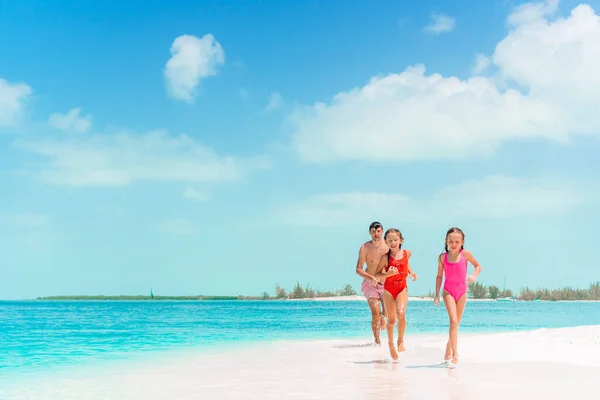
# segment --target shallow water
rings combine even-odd
[[[371,339],[369,309],[364,301],[133,301],[129,302],[105,301],[1,301],[0,307],[0,375],[6,377],[10,375],[46,371],[57,367],[90,364],[113,360],[132,360],[170,351],[190,349],[212,352],[243,347],[249,344],[282,339]],[[595,324],[600,324],[600,302],[474,302],[469,302],[461,326],[461,332],[495,332],[533,329],[543,327],[564,327]],[[447,332],[447,316],[444,307],[435,307],[431,302],[411,301],[407,315],[407,335]]]

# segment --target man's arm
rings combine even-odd
[[[366,262],[366,255],[365,246],[364,244],[360,246],[356,269],[356,273],[360,276],[367,280],[371,280],[371,282],[374,278],[373,276],[367,273],[364,269],[364,265]]]

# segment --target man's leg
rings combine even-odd
[[[385,305],[383,301],[383,296],[381,296],[379,300],[381,304],[381,308],[380,325],[380,330],[382,330],[382,331],[386,329],[386,324],[387,312],[385,308]]]
[[[372,328],[374,339],[376,344],[380,344],[380,322],[381,316],[379,304],[379,299],[377,298],[369,297],[368,302],[372,316]]]

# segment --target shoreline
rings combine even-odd
[[[128,362],[32,376],[17,380],[0,381],[6,400],[18,400],[26,398],[63,399],[104,399],[143,398],[147,400],[175,398],[184,400],[202,398],[237,399],[253,394],[262,399],[376,399],[380,400],[434,398],[486,399],[490,400],[543,398],[547,400],[570,398],[586,398],[597,389],[597,377],[600,372],[600,325],[586,325],[569,328],[543,328],[519,332],[460,334],[459,339],[460,362],[455,369],[441,363],[448,334],[406,335],[406,349],[397,362],[392,362],[387,346],[373,346],[369,338],[359,339],[284,340],[207,355],[192,351],[153,358],[138,362]]]

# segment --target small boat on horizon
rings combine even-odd
[[[518,301],[513,297],[504,297],[502,298],[497,298],[496,301],[501,302],[511,302]]]

